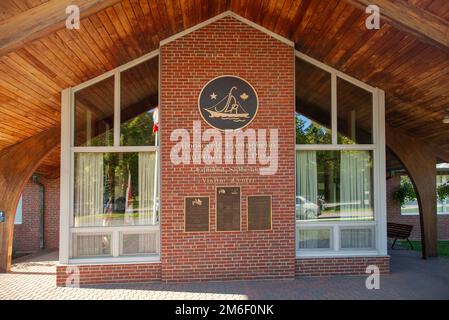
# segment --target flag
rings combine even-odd
[[[125,206],[126,204],[125,211],[125,218],[124,216],[125,223],[130,224],[134,224],[133,211],[133,199],[131,181],[131,173],[128,166],[128,183],[126,193]]]
[[[158,107],[156,107],[153,112],[153,134],[156,133],[157,133],[158,129],[158,117],[159,119],[158,111]]]
[[[132,208],[133,198],[132,192],[131,179],[131,173],[128,168],[128,181],[126,199],[126,209]]]

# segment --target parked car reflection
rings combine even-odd
[[[308,200],[304,197],[300,196],[296,196],[296,219],[299,220],[311,220],[316,219],[319,217],[320,213],[320,207],[316,204]]]

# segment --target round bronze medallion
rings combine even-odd
[[[257,112],[258,106],[258,97],[254,88],[245,80],[239,77],[225,75],[227,76],[220,76],[209,81],[203,88],[198,99],[198,104],[199,110],[204,120],[213,127],[222,130],[230,129],[233,130],[240,129],[248,125],[254,118]]]

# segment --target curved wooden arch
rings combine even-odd
[[[436,202],[436,161],[437,157],[432,147],[416,138],[406,134],[399,130],[386,126],[386,144],[402,163],[406,169],[414,185],[417,197],[419,207],[422,245],[422,254],[423,258],[438,256],[437,249],[437,225]]]
[[[0,154],[0,210],[5,211],[6,218],[4,223],[0,223],[0,270],[4,272],[10,271],[11,263],[15,213],[21,192],[29,179],[42,161],[60,142],[60,127],[54,127],[4,150]]]

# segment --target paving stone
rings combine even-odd
[[[302,278],[291,280],[212,282],[174,284],[161,283],[127,284],[86,286],[79,288],[64,288],[55,286],[55,275],[57,260],[57,252],[45,252],[16,260],[12,267],[12,272],[7,274],[0,274],[0,300],[15,299],[55,299],[88,300],[107,299],[175,300],[182,299],[195,300],[230,299],[235,300],[240,299],[449,299],[449,259],[439,258],[424,260],[420,259],[419,254],[413,251],[395,250],[391,252],[391,274],[380,277],[380,290],[368,290],[365,286],[366,276],[340,276],[316,278]]]

